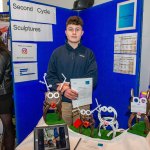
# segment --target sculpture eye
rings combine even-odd
[[[138,103],[140,103],[140,99],[137,97],[133,97],[133,102]]]
[[[91,115],[91,111],[90,110],[86,110],[86,115],[89,115],[87,116]]]
[[[104,113],[105,112],[107,111],[107,108],[108,107],[105,106],[101,107],[101,109]]]
[[[140,102],[143,103],[147,103],[147,99],[145,98],[140,98]]]
[[[47,96],[50,100],[51,99],[54,97],[53,93],[49,92],[48,91]]]
[[[108,112],[111,112],[109,113],[113,112],[113,108],[112,107],[108,107]]]
[[[54,93],[54,98],[59,98],[59,93],[57,92]]]
[[[85,115],[85,110],[83,109],[81,109],[80,112],[82,115]]]

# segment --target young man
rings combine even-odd
[[[77,16],[73,16],[69,17],[66,23],[66,29],[65,33],[67,38],[67,40],[65,44],[55,49],[50,59],[48,66],[47,75],[46,77],[48,84],[52,84],[52,89],[55,90],[60,91],[61,93],[62,95],[62,117],[67,124],[70,125],[73,123],[72,120],[72,100],[74,100],[78,97],[78,93],[72,89],[71,90],[70,84],[69,84],[71,78],[86,78],[90,77],[93,78],[93,86],[95,86],[97,82],[97,66],[93,52],[88,48],[87,48],[81,44],[81,38],[84,32],[82,26],[83,26],[83,22],[81,18]],[[65,83],[61,90],[60,90],[61,84],[64,80],[62,74],[63,73],[67,79],[66,81],[69,82]]]

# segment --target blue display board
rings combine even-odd
[[[117,110],[118,114],[118,119],[120,127],[127,128],[127,123],[129,116],[129,110],[128,110],[130,94],[130,89],[134,88],[136,96],[138,94],[139,84],[140,53],[141,41],[142,5],[143,0],[138,0],[137,7],[137,16],[136,29],[127,31],[116,31],[116,21],[117,5],[117,1],[113,1],[84,10],[79,12],[58,7],[56,7],[57,23],[56,25],[52,25],[53,27],[53,42],[37,42],[37,52],[38,74],[38,80],[18,83],[14,83],[14,95],[15,103],[16,123],[17,139],[18,144],[31,132],[38,122],[42,115],[42,110],[44,98],[44,93],[46,90],[45,86],[39,83],[39,80],[43,80],[43,74],[47,71],[47,67],[50,56],[54,49],[60,45],[64,44],[65,40],[65,33],[66,19],[70,16],[74,15],[78,15],[82,17],[84,21],[84,31],[85,31],[82,42],[86,46],[90,48],[94,51],[98,65],[98,85],[94,91],[92,108],[96,108],[96,104],[94,100],[95,96],[101,105],[112,106]],[[121,74],[113,72],[114,54],[114,34],[127,33],[138,32],[137,59],[136,74],[134,75]],[[97,120],[97,116],[98,115],[94,114],[95,119]]]
[[[130,91],[133,87],[136,96],[138,96],[139,88],[140,61],[141,49],[141,40],[142,18],[143,10],[142,8],[143,4],[143,0],[138,0],[137,5],[136,29],[134,30],[118,31],[117,33],[116,28],[117,5],[117,2],[110,2],[100,5],[91,8],[80,12],[80,16],[84,19],[85,27],[85,33],[83,39],[83,43],[94,51],[98,65],[98,83],[97,87],[94,92],[93,97],[93,103],[92,108],[95,108],[97,106],[94,100],[95,96],[99,102],[102,106],[111,106],[115,108],[118,113],[118,118],[119,126],[126,129],[128,124],[128,119],[130,114],[130,110],[128,109],[130,96]],[[138,36],[136,59],[136,71],[135,75],[123,74],[113,72],[114,58],[114,34],[130,33],[134,33],[137,32]],[[97,114],[93,115],[97,118]]]
[[[36,43],[37,45],[37,53],[38,73],[38,80],[14,83],[14,93],[15,109],[16,125],[17,143],[19,144],[34,128],[43,114],[43,108],[44,94],[46,90],[46,87],[40,83],[39,84],[39,80],[43,80],[43,76],[44,74],[47,70],[48,62],[51,55],[51,54],[55,48],[61,45],[66,41],[65,32],[65,28],[66,28],[65,24],[68,17],[72,15],[77,15],[78,13],[74,11],[67,9],[56,7],[56,17],[57,23],[52,25],[53,31],[53,39],[55,39],[51,42],[30,42],[26,41],[25,42],[30,43]],[[15,62],[12,64],[23,63],[21,62]],[[20,42],[24,42],[24,41],[18,41]]]

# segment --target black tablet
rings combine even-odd
[[[34,130],[34,150],[70,150],[70,145],[69,140],[68,129],[66,124],[60,124],[62,125],[58,124],[60,125],[52,125],[41,127],[36,127]]]

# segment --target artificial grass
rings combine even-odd
[[[146,127],[146,125],[144,121],[140,121],[140,122],[135,124],[132,128],[133,129],[128,129],[128,131],[126,131],[140,136],[146,137],[148,135],[144,133],[144,131]]]
[[[64,124],[65,123],[63,119],[59,119],[59,117],[58,113],[48,113],[46,116],[46,124],[50,125],[59,124]]]
[[[98,136],[98,130],[96,127],[94,130],[94,134],[93,138],[97,138],[107,140],[111,140],[113,135],[112,133],[108,138],[107,134],[111,131],[109,130],[107,130],[101,129],[101,136],[102,137]],[[84,128],[83,126],[82,130],[82,134],[90,137],[91,130],[89,129],[91,128]],[[69,128],[75,132],[79,133],[79,129],[74,127],[75,126],[69,126]],[[121,134],[121,132],[117,132],[116,135],[117,136]]]
[[[48,113],[46,116],[46,124],[50,125],[59,124],[63,124],[65,123],[63,119],[59,120],[59,118],[58,113]],[[109,137],[107,135],[110,131],[111,130],[107,130],[101,129],[101,137],[98,136],[98,130],[96,127],[94,130],[94,134],[93,138],[97,138],[107,140],[111,140],[113,135],[112,133]],[[90,137],[91,132],[90,128],[84,128],[83,126],[82,130],[82,134]],[[79,129],[74,127],[75,126],[69,126],[70,129],[75,132],[79,133]],[[121,132],[117,132],[116,135],[117,136],[121,134]]]

